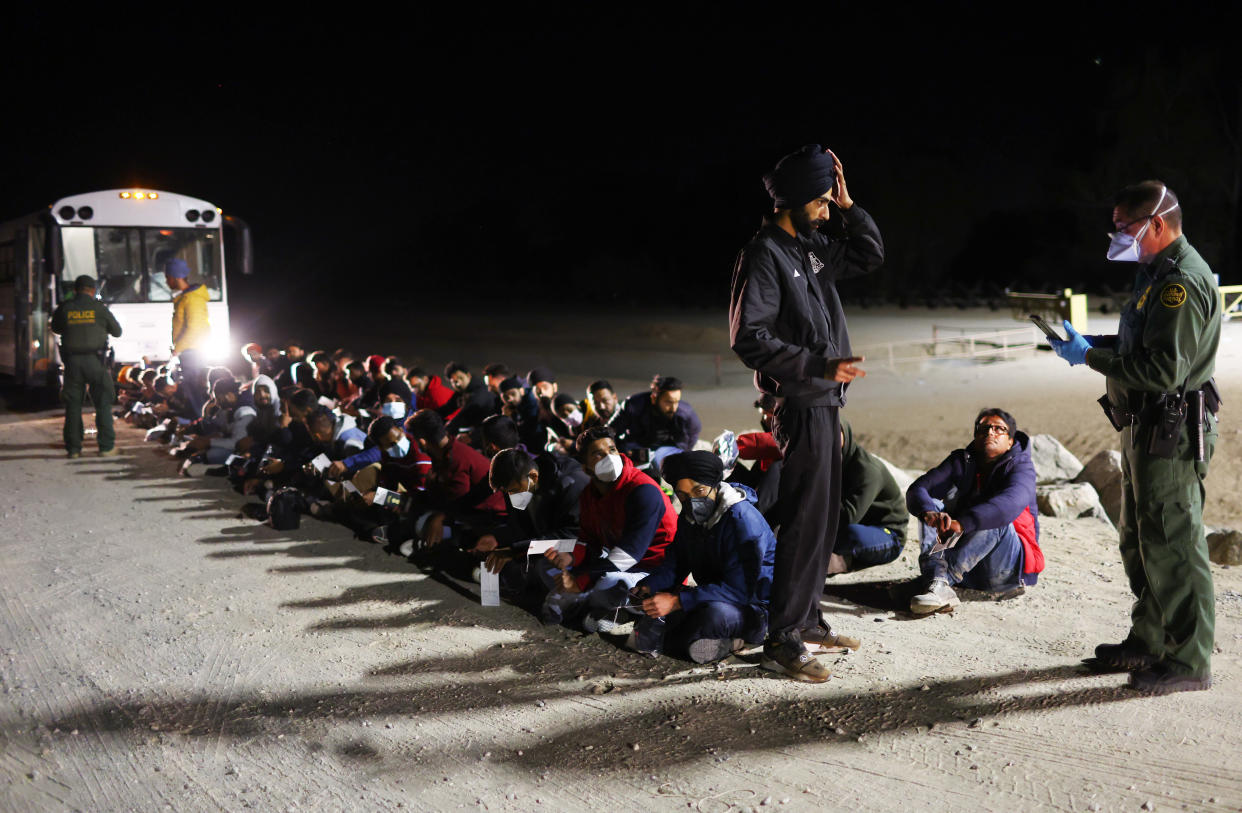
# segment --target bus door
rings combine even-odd
[[[28,277],[29,293],[29,315],[27,326],[29,357],[28,368],[31,373],[30,383],[42,385],[54,383],[58,378],[54,362],[54,352],[55,338],[50,329],[51,316],[58,303],[55,288],[57,283],[56,276],[49,267],[47,256],[49,229],[44,223],[35,223],[29,229]]]

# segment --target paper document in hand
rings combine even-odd
[[[486,566],[479,568],[481,606],[500,606],[499,574],[491,572]]]
[[[321,453],[309,462],[316,472],[321,473],[327,469],[330,466],[331,462],[325,454]]]
[[[959,531],[945,537],[940,538],[933,547],[930,552],[932,554],[955,546],[963,534]]]
[[[374,502],[375,505],[389,508],[399,508],[401,501],[401,496],[399,492],[392,491],[381,486],[376,488]]]
[[[350,481],[344,481],[342,485],[345,492],[351,494],[358,494],[360,493],[356,486]]]
[[[565,553],[572,553],[577,542],[576,539],[552,539],[548,540],[534,540],[530,541],[528,549],[528,556],[535,555],[541,555],[550,549],[555,548],[558,552]]]

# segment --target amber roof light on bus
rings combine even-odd
[[[203,222],[208,223],[212,222],[215,218],[216,212],[210,209],[206,209],[202,211],[201,216]]]
[[[61,207],[58,211],[59,217],[63,220],[73,220],[75,213],[74,207],[66,205]]]
[[[186,220],[192,223],[197,222],[200,216],[198,211],[193,209],[185,211],[185,216]]]
[[[127,191],[123,191],[118,194],[121,199],[128,199],[132,197],[131,193]]]
[[[80,220],[90,220],[93,216],[93,208],[89,206],[82,206],[77,209],[77,215]]]

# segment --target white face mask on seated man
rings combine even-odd
[[[624,466],[622,458],[619,454],[612,453],[599,460],[596,464],[594,469],[596,477],[603,482],[614,482],[619,478]]]

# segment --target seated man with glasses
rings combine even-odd
[[[942,463],[917,479],[906,491],[907,509],[922,522],[920,565],[928,590],[911,598],[911,612],[918,615],[950,611],[960,603],[953,586],[985,591],[1008,597],[1022,593],[1024,584],[1034,584],[1045,563],[1038,542],[1038,513],[1036,503],[1036,473],[1029,454],[1030,440],[1026,434],[1018,431],[1015,419],[1002,409],[991,408],[980,411],[974,423],[974,439],[966,448],[953,451]]]

